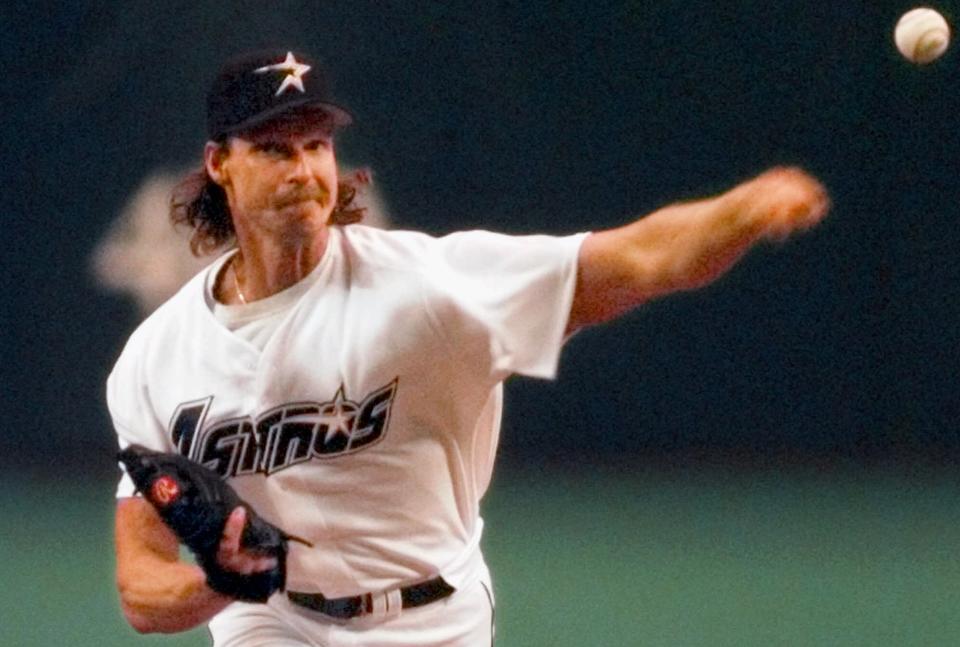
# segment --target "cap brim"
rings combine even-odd
[[[332,118],[335,127],[345,127],[353,123],[353,116],[343,108],[334,104],[308,97],[297,100],[291,100],[260,113],[223,131],[221,135],[229,135],[244,131],[281,117],[286,114],[302,108],[313,107],[320,108]]]

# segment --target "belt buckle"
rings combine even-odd
[[[380,619],[394,618],[400,616],[403,610],[403,603],[401,589],[396,588],[374,593],[369,593],[365,596],[370,602],[366,615]]]

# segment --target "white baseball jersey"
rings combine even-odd
[[[317,268],[296,287],[303,294],[284,312],[261,348],[227,329],[211,312],[209,286],[227,257],[220,257],[145,321],[132,335],[107,382],[108,404],[122,447],[134,442],[161,451],[178,451],[220,472],[260,514],[289,533],[312,541],[314,548],[291,544],[286,588],[337,597],[380,590],[442,574],[455,586],[470,574],[449,573],[478,545],[482,525],[478,505],[489,484],[499,432],[503,379],[514,373],[547,378],[554,377],[575,288],[578,250],[585,234],[564,237],[500,235],[476,230],[439,237],[352,225],[331,228],[328,247]],[[118,488],[118,497],[133,495],[133,485],[125,474]]]

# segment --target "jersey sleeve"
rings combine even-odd
[[[144,349],[139,346],[139,337],[133,336],[108,377],[106,387],[106,399],[109,412],[118,440],[119,449],[123,449],[131,444],[136,443],[158,451],[171,451],[167,444],[163,423],[159,423],[153,414],[154,409],[150,402],[146,384],[141,375]],[[135,489],[132,481],[119,462],[121,474],[116,493],[117,498],[134,496]]]
[[[435,280],[441,283],[448,298],[445,311],[439,317],[441,328],[451,344],[476,345],[478,334],[486,356],[484,363],[496,380],[513,373],[549,379],[555,377],[575,290],[579,249],[587,233],[561,237],[543,235],[513,236],[481,231],[455,233],[438,240]]]

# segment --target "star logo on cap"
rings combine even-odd
[[[276,64],[263,66],[253,71],[256,73],[264,73],[272,71],[278,71],[286,73],[275,95],[278,96],[285,92],[289,87],[294,87],[302,93],[305,92],[303,81],[303,75],[311,69],[311,66],[307,65],[296,60],[292,52],[288,51],[285,60]]]

